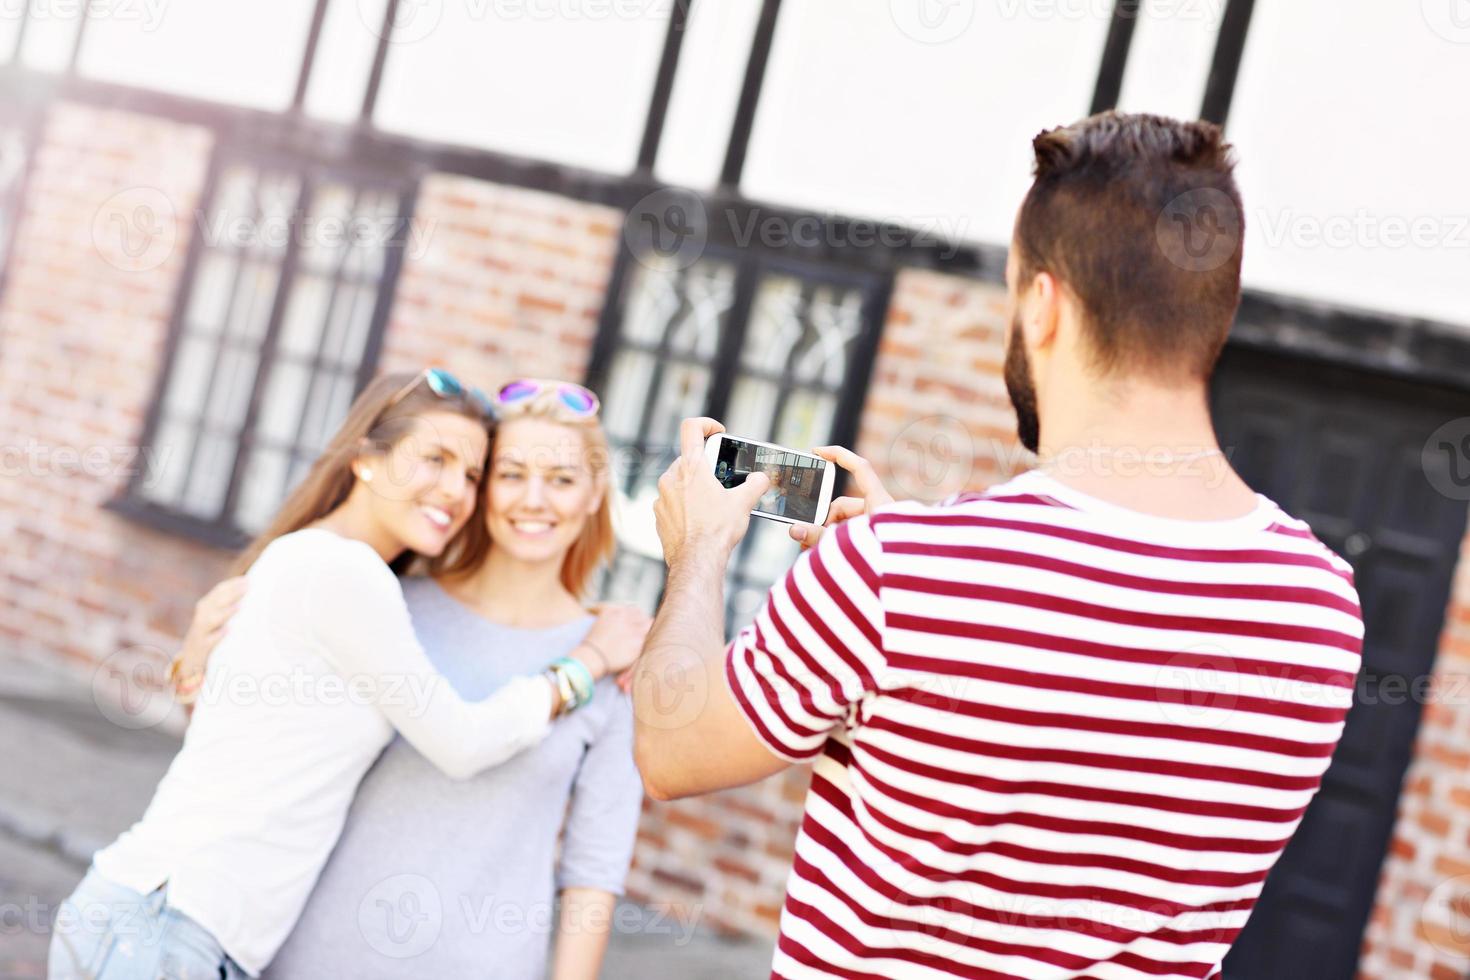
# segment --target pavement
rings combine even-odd
[[[0,980],[43,978],[50,923],[56,906],[80,880],[92,854],[138,818],[180,744],[171,722],[143,728],[132,722],[139,715],[120,711],[90,674],[0,652],[0,830]],[[702,980],[769,976],[771,941],[732,940],[701,931],[686,936],[680,929],[617,929],[615,924],[660,922],[660,914],[626,906],[614,916],[615,930],[601,976],[607,980],[655,977]],[[413,977],[411,961],[405,961],[405,977]]]

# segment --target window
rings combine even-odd
[[[372,370],[407,232],[413,194],[405,184],[289,170],[240,159],[217,169],[205,218],[196,228],[186,286],[175,314],[170,354],[145,441],[157,451],[162,464],[153,480],[130,487],[130,508],[201,532],[218,543],[229,544],[261,528],[322,449]]]
[[[658,478],[672,460],[681,419],[705,414],[721,419],[731,433],[802,449],[837,441],[850,441],[865,391],[887,294],[887,276],[876,272],[850,270],[752,251],[709,247],[692,263],[641,245],[625,254],[603,329],[602,351],[590,375],[604,402],[604,420],[618,465],[620,552],[602,585],[607,598],[653,606],[663,586],[663,562],[650,515]],[[755,519],[731,563],[726,601],[729,624],[739,626],[754,616],[772,581],[792,563],[798,550],[782,525]]]

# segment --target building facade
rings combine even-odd
[[[645,513],[682,416],[711,413],[737,432],[794,446],[848,443],[875,462],[896,495],[932,499],[994,483],[1025,466],[1001,378],[1005,247],[1036,131],[1111,106],[1224,121],[1243,155],[1248,293],[1214,388],[1218,429],[1237,469],[1355,564],[1368,630],[1359,698],[1334,765],[1227,966],[1231,976],[1453,977],[1470,969],[1470,577],[1462,562],[1470,484],[1470,200],[1459,167],[1470,146],[1453,94],[1470,82],[1470,31],[1433,5],[1391,14],[1365,2],[948,3],[806,0],[495,3],[258,0],[239,6],[97,4],[85,22],[36,4],[3,25],[0,121],[0,556],[0,643],[89,672],[105,697],[155,690],[193,605],[297,478],[368,377],[438,363],[487,386],[525,375],[585,380],[601,393],[618,463],[622,551],[599,585],[603,596],[654,604],[663,578]],[[773,933],[806,782],[799,770],[738,791],[646,808],[629,893],[641,901],[684,905],[715,930]],[[795,551],[779,528],[757,525],[739,551],[726,592],[731,625],[746,621]]]

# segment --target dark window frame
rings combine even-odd
[[[358,191],[387,191],[399,197],[398,227],[406,232],[412,219],[419,189],[418,176],[410,170],[365,166],[356,160],[320,158],[294,161],[259,144],[226,143],[214,146],[201,198],[200,214],[212,214],[222,175],[232,166],[247,165],[268,173],[290,173],[300,180],[296,206],[291,215],[291,233],[280,265],[269,317],[263,335],[252,389],[235,444],[230,476],[217,520],[202,518],[152,500],[142,492],[143,473],[136,472],[120,494],[106,505],[113,511],[165,531],[183,534],[216,547],[239,549],[251,536],[233,520],[246,461],[259,439],[256,429],[263,397],[279,358],[280,332],[292,288],[300,273],[299,222],[309,215],[312,189],[324,184],[346,184]],[[166,393],[179,357],[180,345],[189,331],[187,316],[201,261],[210,247],[196,227],[190,237],[187,255],[172,304],[164,351],[145,421],[140,445],[151,446],[161,433]],[[363,389],[376,370],[406,249],[406,236],[385,249],[383,270],[377,284],[375,304],[355,378],[354,393]],[[319,365],[314,362],[313,386]]]
[[[736,243],[715,231],[720,220],[727,229],[745,226],[733,223],[741,213],[758,216],[765,210],[728,203],[710,227],[711,238],[698,257],[728,264],[735,268],[734,298],[714,357],[706,363],[711,381],[704,398],[703,414],[724,419],[737,378],[748,375],[740,361],[759,287],[770,278],[790,277],[802,282],[804,288],[831,287],[857,291],[861,298],[860,331],[854,342],[846,376],[836,390],[831,432],[823,436],[833,444],[851,445],[857,435],[899,267],[890,246],[789,245],[780,247]],[[612,364],[623,349],[643,349],[641,345],[622,343],[628,305],[640,252],[653,251],[650,236],[632,227],[622,237],[587,374],[588,387],[605,392]],[[647,481],[674,458],[678,445],[661,443],[647,432],[652,402],[656,400],[663,364],[656,364],[650,387],[650,406],[645,412],[637,443],[638,469],[622,474],[624,491]],[[754,535],[747,535],[731,558],[725,595],[727,626],[743,625],[734,604],[743,588],[766,589],[771,583],[768,571],[752,564]],[[778,400],[772,410],[773,425],[779,422],[784,401],[793,391],[814,387],[793,380],[789,366],[779,379],[765,379],[778,385]],[[846,475],[840,470],[833,497],[842,494]],[[799,213],[780,213],[780,220],[793,221],[803,217]],[[772,439],[773,433],[745,432],[751,438]],[[653,562],[629,552],[623,561]]]

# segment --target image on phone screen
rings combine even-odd
[[[726,489],[741,485],[752,472],[762,471],[770,478],[770,489],[762,495],[754,509],[756,513],[763,513],[805,523],[814,522],[821,491],[824,461],[816,457],[753,444],[736,439],[726,438],[720,445],[715,468],[716,477]]]

